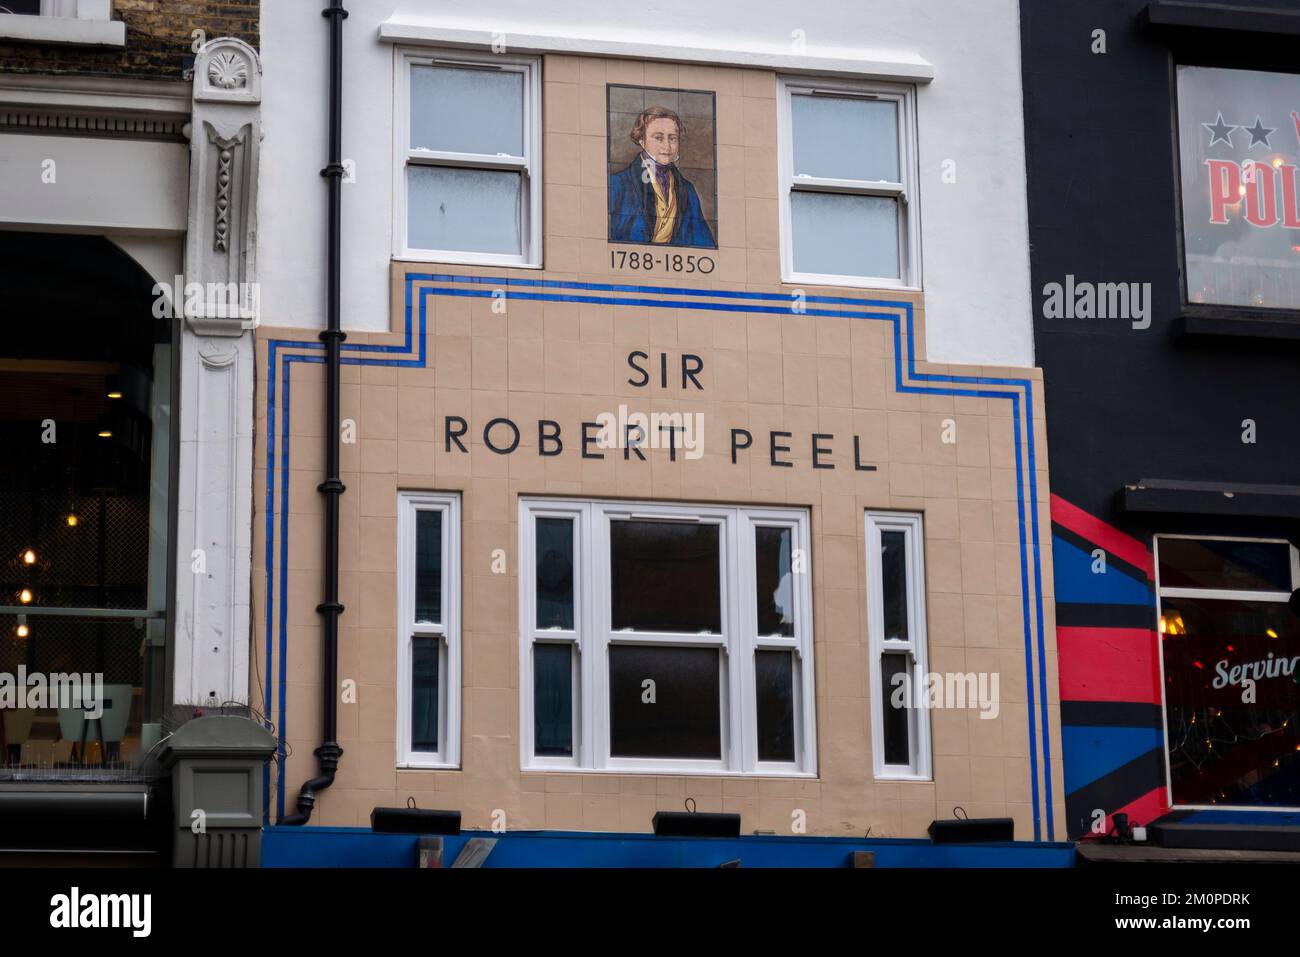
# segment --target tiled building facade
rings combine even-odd
[[[315,825],[364,826],[377,805],[459,809],[466,827],[645,832],[656,810],[739,811],[744,832],[921,838],[932,820],[955,815],[1014,818],[1017,839],[1052,839],[1062,811],[1041,377],[1033,367],[935,364],[926,360],[926,296],[903,273],[895,283],[804,283],[783,272],[782,126],[791,94],[785,72],[627,58],[541,54],[531,56],[541,80],[541,267],[447,264],[434,255],[392,260],[388,304],[372,302],[347,322],[368,327],[382,313],[389,332],[350,331],[343,347],[340,681],[338,778],[320,795]],[[754,508],[774,510],[806,538],[805,565],[793,574],[810,599],[794,667],[796,757],[787,766],[762,760],[763,719],[750,720],[753,638],[728,624],[721,639],[722,723],[714,763],[619,757],[621,683],[610,650],[636,640],[603,625],[612,586],[601,555],[616,523],[659,508],[695,515],[720,506],[742,510],[723,519],[724,610],[747,592],[745,555],[725,545]],[[284,743],[271,778],[270,818],[292,808],[298,783],[312,776],[321,710],[318,614],[322,554],[320,481],[325,371],[313,332],[280,327],[271,318],[258,332],[254,654],[260,696]],[[610,241],[610,90],[703,91],[716,98],[716,250]],[[880,543],[873,521],[915,517],[914,665],[942,675],[997,676],[998,709],[936,708],[914,730],[912,765],[901,772],[884,758],[880,639],[871,597]],[[572,557],[579,590],[597,592],[560,637],[573,636],[573,723],[563,730],[572,754],[544,756],[538,719],[539,644],[530,621],[539,569],[531,523],[547,508],[580,512]],[[432,505],[456,533],[443,548],[445,631],[409,619],[407,594],[421,573],[406,537],[410,503]],[[432,633],[440,643],[440,718],[454,738],[422,753],[411,745],[413,635]],[[697,450],[601,444],[598,428],[621,410],[703,423]],[[399,48],[393,70],[410,69]]]

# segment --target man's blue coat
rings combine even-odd
[[[639,156],[626,168],[610,178],[609,197],[609,238],[610,242],[651,243],[655,224],[655,194],[652,184],[643,179],[643,166]],[[704,216],[698,196],[692,184],[681,175],[676,166],[670,166],[670,175],[673,179],[678,213],[671,240],[667,245],[717,248],[716,241]]]

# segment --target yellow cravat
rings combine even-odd
[[[667,179],[668,183],[667,196],[662,191],[656,176],[651,171],[651,183],[655,193],[656,219],[652,242],[657,244],[670,243],[673,234],[677,213],[677,201],[674,181],[670,174]]]

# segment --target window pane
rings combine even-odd
[[[755,658],[756,680],[758,757],[760,761],[776,761],[793,762],[795,758],[794,726],[793,656],[789,651],[758,651]]]
[[[791,528],[757,527],[755,531],[755,551],[758,634],[766,636],[777,635],[787,637],[794,637],[792,582]]]
[[[539,643],[534,645],[534,753],[539,756],[573,756],[572,648],[567,644]]]
[[[1300,106],[1300,75],[1183,66],[1178,69],[1178,114],[1187,296],[1189,302],[1255,307],[1300,308],[1300,258],[1296,254],[1297,152],[1292,112]]]
[[[720,525],[657,521],[620,520],[610,522],[612,629],[721,634],[720,555]]]
[[[536,524],[536,625],[538,629],[553,628],[573,630],[574,624],[573,520],[562,518],[537,518]]]
[[[895,101],[805,94],[792,96],[792,120],[794,151],[794,174],[829,178],[892,182],[900,182],[897,105]]]
[[[519,255],[522,251],[520,217],[522,193],[521,173],[510,171],[423,166],[410,166],[408,170],[408,244],[413,248]]]
[[[1300,806],[1300,642],[1300,625],[1285,603],[1166,598],[1160,603],[1164,626],[1160,639],[1164,663],[1167,740],[1174,803],[1273,806]]]
[[[1267,543],[1170,538],[1161,537],[1158,544],[1161,588],[1206,588],[1235,590],[1292,591],[1290,546],[1285,543]]]
[[[887,641],[907,641],[910,637],[908,614],[908,589],[906,555],[906,532],[885,530],[881,532],[881,563],[884,630],[883,639]]]
[[[910,729],[909,707],[894,707],[896,689],[910,680],[910,659],[906,654],[890,653],[881,656],[882,678],[882,693],[884,760],[888,765],[911,765],[911,758],[909,742]],[[902,704],[906,705],[911,703],[912,688],[903,690]]]
[[[524,138],[523,105],[524,78],[522,73],[483,69],[454,68],[443,66],[413,66],[411,76],[411,148],[441,151],[522,156]]]
[[[791,195],[794,265],[795,271],[821,274],[886,278],[898,278],[900,274],[898,234],[898,201],[890,197],[863,196],[794,190]]]
[[[416,564],[415,587],[415,618],[416,622],[441,624],[442,617],[442,510],[416,510]]]
[[[441,639],[434,637],[412,637],[412,679],[411,748],[417,752],[438,752],[439,704],[439,675]]]
[[[720,651],[710,648],[680,648],[612,645],[609,649],[610,690],[610,754],[616,757],[719,759],[721,755]]]

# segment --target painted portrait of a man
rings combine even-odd
[[[610,123],[609,241],[641,244],[717,248],[716,233],[712,94],[690,93],[695,98],[707,98],[708,116],[703,115],[703,103],[692,103],[699,115],[699,134],[707,141],[695,145],[689,140],[696,135],[694,118],[687,120],[663,100],[680,100],[684,91],[659,91],[637,88],[619,88],[640,94],[643,107],[636,112],[615,112],[612,89]],[[690,156],[696,164],[707,161],[710,168],[685,166],[682,156]],[[618,125],[627,130],[627,140],[615,145]],[[625,93],[621,103],[630,103]]]

